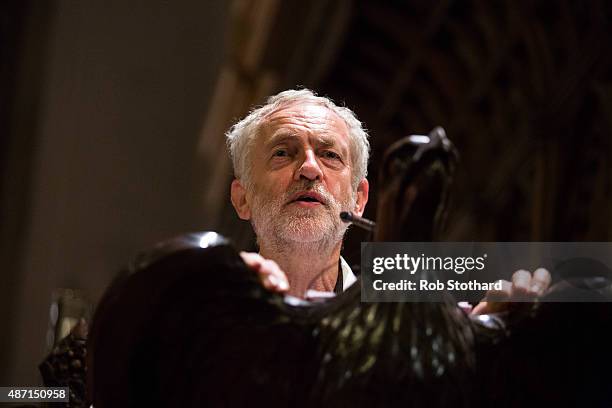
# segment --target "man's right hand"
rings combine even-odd
[[[289,287],[288,280],[284,272],[280,268],[276,262],[272,260],[266,259],[257,253],[247,252],[240,252],[240,255],[247,266],[257,273],[260,280],[264,287],[274,292],[284,293],[288,291]]]

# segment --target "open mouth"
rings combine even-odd
[[[316,193],[312,192],[304,192],[302,193],[298,193],[291,201],[291,203],[299,203],[305,205],[309,205],[324,204],[322,197]]]
[[[308,202],[315,202],[319,203],[320,201],[312,197],[300,197],[295,200],[295,201]]]

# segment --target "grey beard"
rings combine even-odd
[[[347,225],[340,220],[339,215],[342,210],[354,209],[356,202],[356,193],[344,203],[339,202],[319,184],[308,183],[308,185],[296,186],[279,198],[268,200],[260,195],[254,195],[251,223],[257,236],[259,246],[265,246],[277,252],[296,251],[304,250],[309,251],[314,250],[325,253],[332,250],[342,239],[347,229]],[[298,191],[304,190],[314,191],[325,197],[326,203],[323,208],[311,209],[294,207],[289,209],[286,204],[290,197]]]

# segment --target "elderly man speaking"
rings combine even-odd
[[[267,104],[253,111],[229,130],[227,138],[236,178],[231,185],[231,201],[239,217],[250,221],[256,234],[260,255],[243,253],[244,260],[263,275],[264,286],[301,297],[309,289],[332,292],[345,289],[356,280],[349,267],[340,256],[342,242],[347,226],[339,217],[340,212],[349,210],[359,215],[363,213],[368,197],[368,182],[366,178],[369,149],[368,135],[352,111],[304,89],[285,91],[268,99]]]
[[[256,234],[260,253],[241,253],[246,263],[258,273],[267,288],[303,298],[308,289],[328,292],[344,290],[355,281],[355,276],[340,255],[343,237],[348,227],[339,218],[340,211],[350,211],[361,216],[368,200],[369,185],[366,178],[369,149],[368,135],[352,111],[306,89],[285,91],[269,98],[266,104],[256,109],[232,127],[226,135],[236,177],[231,186],[231,201],[239,217],[250,221]],[[488,294],[499,300],[511,300],[515,297],[537,297],[550,285],[550,273],[541,267],[532,274],[524,270],[515,271],[511,282],[503,282],[503,290]],[[473,311],[479,313],[493,312],[502,304],[482,302]]]

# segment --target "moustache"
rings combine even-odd
[[[321,197],[323,205],[328,206],[336,202],[332,194],[328,192],[322,184],[318,183],[307,182],[307,183],[302,182],[298,184],[293,185],[286,191],[284,199],[285,204],[288,204],[292,202],[295,195],[299,193],[315,193]]]

